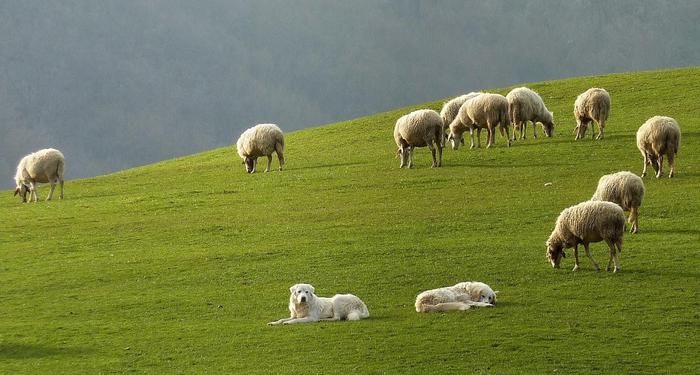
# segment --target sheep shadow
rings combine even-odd
[[[286,169],[287,170],[301,170],[322,169],[327,168],[344,167],[351,166],[364,165],[368,163],[360,162],[346,162],[344,163],[329,163],[309,166],[303,167],[298,167]]]
[[[92,350],[90,349],[78,347],[57,347],[38,344],[0,343],[0,360],[13,359],[24,359],[43,358],[53,356],[73,356],[85,354],[92,352]]]

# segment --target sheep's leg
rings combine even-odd
[[[597,272],[600,271],[600,268],[596,261],[593,258],[590,253],[589,248],[589,243],[584,243],[584,249],[587,256],[591,261],[592,262],[594,267]]]
[[[612,270],[613,272],[617,272],[620,269],[619,264],[619,260],[617,254],[616,246],[620,248],[621,251],[621,247],[622,246],[617,243],[613,243],[610,239],[606,239],[606,243],[607,243],[610,249],[610,256],[608,265],[606,269],[606,270],[611,272],[611,267],[614,262],[614,267]]]
[[[576,271],[578,270],[580,265],[579,261],[578,250],[578,245],[577,243],[574,247],[574,255],[575,265],[572,271]]]
[[[428,148],[429,148],[431,152],[432,160],[431,168],[433,168],[437,167],[436,152],[436,150],[432,143],[433,142],[428,142]]]
[[[638,207],[632,207],[630,210],[628,221],[631,224],[630,233],[637,233],[638,231]]]
[[[667,154],[669,167],[670,171],[669,174],[669,178],[671,178],[674,176],[675,168],[675,154],[672,152],[671,152]]]
[[[512,125],[513,131],[512,140],[515,141],[516,139],[516,134],[517,126],[515,122],[513,122]]]
[[[487,125],[487,132],[488,136],[487,137],[488,139],[486,148],[491,148],[493,144],[493,140],[495,139],[495,129],[490,126]]]
[[[580,119],[577,118],[576,120],[577,124],[574,130],[576,134],[575,139],[576,140],[578,140],[582,138],[582,129],[581,124],[582,126]]]
[[[471,141],[470,145],[470,149],[474,149],[475,148],[474,137],[474,129],[472,128],[469,129],[470,135],[470,141]]]
[[[408,154],[408,167],[409,169],[413,167],[413,165],[414,151],[415,147],[409,147]]]
[[[30,193],[30,197],[29,202],[36,202],[38,201],[38,197],[36,191],[36,185],[34,182],[30,182],[29,185]]]
[[[437,166],[440,167],[441,167],[442,161],[442,153],[443,147],[441,144],[437,144],[438,159],[438,163]]]
[[[52,179],[51,181],[50,179],[50,189],[46,199],[46,201],[50,201],[52,198],[53,194],[55,190],[56,184],[56,180]]]
[[[272,162],[272,156],[271,154],[267,156],[267,159],[268,161],[266,169],[263,171],[266,173],[270,171],[271,164]]]
[[[499,123],[499,128],[501,135],[505,138],[507,145],[507,147],[510,147],[512,142],[511,141],[509,131],[509,127],[503,123]],[[496,129],[495,126],[493,130],[494,136],[494,143],[495,141],[495,133]]]
[[[645,177],[647,173],[647,168],[650,163],[649,157],[648,156],[646,152],[642,152],[643,158],[643,170],[641,176],[641,177]]]
[[[601,140],[604,138],[604,134],[605,124],[604,122],[599,122],[598,125],[599,129],[599,133],[596,139]]]
[[[60,199],[63,200],[64,196],[64,180],[61,178],[59,182],[60,184]]]
[[[277,155],[279,164],[279,171],[282,171],[285,162],[283,150],[283,146],[281,144],[277,143],[275,146],[275,151]]]
[[[537,133],[537,125],[536,121],[532,121],[533,129],[533,135],[536,140],[538,138]]]
[[[662,170],[663,166],[663,155],[659,155],[659,156],[656,161],[657,161],[657,167],[658,165],[656,176],[656,178],[660,178],[662,176],[663,172]]]

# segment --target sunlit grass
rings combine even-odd
[[[0,198],[0,373],[553,373],[693,373],[700,367],[697,357],[700,217],[699,162],[700,68],[569,79],[531,84],[555,113],[555,138],[518,141],[509,150],[499,135],[494,149],[445,151],[443,168],[431,169],[429,151],[418,149],[415,170],[399,170],[392,137],[394,120],[411,109],[426,107],[439,109],[442,100],[287,135],[287,170],[246,175],[233,146],[96,178],[66,182],[66,200],[22,205],[8,190]],[[640,234],[625,236],[620,274],[595,273],[585,257],[580,272],[571,273],[572,260],[567,258],[562,269],[554,271],[544,259],[544,244],[561,209],[590,198],[600,175],[621,170],[641,171],[641,159],[634,140],[636,129],[651,115],[670,115],[681,123],[683,137],[674,180],[645,178],[647,193],[639,215]],[[286,316],[288,286],[298,282],[313,283],[321,296],[350,292],[362,298],[371,310],[369,320],[269,328],[265,323]],[[419,291],[470,280],[484,281],[500,292],[498,307],[451,314],[416,314],[412,304]],[[595,85],[611,92],[613,107],[604,141],[573,141],[573,102],[577,94]],[[599,263],[607,262],[606,245],[598,243],[591,250]]]

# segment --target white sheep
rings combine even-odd
[[[541,122],[545,136],[552,137],[554,127],[553,112],[548,110],[539,94],[532,90],[526,87],[520,87],[512,90],[506,95],[509,105],[509,111],[510,117],[513,127],[513,141],[516,137],[516,129],[520,129],[520,139],[525,139],[526,135],[527,121],[533,122],[533,135],[537,139],[537,128],[536,123]]]
[[[660,116],[654,116],[646,121],[638,130],[636,136],[637,142],[637,146],[643,156],[643,168],[642,177],[646,176],[647,171],[647,167],[650,163],[656,172],[657,179],[663,174],[662,169],[664,156],[667,157],[670,170],[669,177],[673,177],[675,169],[675,157],[679,150],[681,137],[680,127],[676,120],[670,117]]]
[[[599,129],[599,133],[596,139],[603,139],[605,127],[610,112],[611,104],[610,94],[605,89],[599,88],[591,88],[578,96],[574,104],[574,113],[577,123],[575,130],[576,134],[575,140],[584,138],[588,125],[595,121],[598,125]],[[592,137],[596,136],[592,125]]]
[[[487,148],[489,148],[495,143],[495,130],[497,125],[500,125],[501,133],[506,137],[508,148],[512,144],[508,132],[509,119],[508,108],[508,101],[504,96],[497,94],[483,93],[473,98],[468,100],[461,106],[457,116],[450,125],[450,134],[448,138],[452,143],[452,148],[456,151],[463,142],[463,135],[467,128],[470,132],[471,143],[469,148],[475,148],[473,131],[477,129],[477,142],[476,147],[480,147],[480,132],[482,128],[487,128],[488,134],[488,141]]]
[[[398,148],[398,155],[401,157],[400,168],[403,168],[405,164],[410,169],[413,165],[413,155],[415,147],[428,147],[431,151],[433,161],[431,167],[440,167],[442,162],[443,134],[443,123],[441,117],[436,111],[427,109],[414,111],[399,118],[396,122],[394,130],[394,138]],[[436,150],[437,149],[438,156],[436,159]]]
[[[639,176],[627,171],[622,171],[616,173],[602,176],[599,180],[597,188],[591,200],[598,201],[607,201],[615,203],[619,205],[626,211],[630,211],[628,222],[631,224],[630,233],[638,233],[638,211],[643,199],[645,192],[645,187],[643,181]]]
[[[248,129],[242,133],[237,142],[237,149],[238,153],[242,159],[248,173],[255,173],[257,165],[257,158],[263,156],[267,156],[268,162],[265,172],[270,170],[272,159],[272,153],[276,152],[279,162],[279,170],[281,171],[285,162],[284,155],[284,147],[285,145],[284,136],[280,128],[274,124],[259,124]]]
[[[449,126],[454,120],[458,114],[460,108],[464,102],[483,93],[481,92],[470,92],[470,93],[456,97],[443,104],[440,114],[443,121],[443,133],[446,137]]]
[[[620,206],[614,203],[605,201],[586,201],[564,209],[556,220],[555,228],[546,242],[546,257],[554,268],[559,268],[561,260],[565,255],[565,248],[574,248],[575,262],[574,271],[579,270],[578,245],[583,243],[586,255],[591,261],[597,272],[600,268],[590,254],[588,245],[592,242],[599,242],[603,240],[607,243],[610,249],[610,256],[607,268],[609,272],[614,262],[614,272],[620,271],[619,254],[622,250],[622,243],[624,234],[625,218],[623,210]]]
[[[61,190],[60,195],[60,199],[64,199],[64,175],[65,161],[64,156],[60,151],[50,148],[40,150],[25,156],[20,161],[18,165],[15,177],[16,188],[14,195],[20,195],[23,202],[27,202],[26,196],[28,191],[30,194],[30,200],[36,202],[38,198],[36,190],[38,183],[45,183],[49,182],[51,185],[49,193],[46,200],[51,200],[55,189],[56,183],[60,183]]]

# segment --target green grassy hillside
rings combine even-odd
[[[232,146],[96,178],[66,182],[66,200],[22,205],[10,190],[0,195],[0,373],[568,373],[691,373],[700,370],[698,355],[700,263],[700,188],[700,68],[683,69],[578,78],[529,84],[555,113],[555,138],[518,141],[509,150],[500,134],[493,149],[445,151],[443,168],[431,169],[428,149],[416,150],[416,168],[399,170],[392,135],[395,119],[421,106],[438,109],[444,100],[287,134],[287,170],[247,175]],[[596,272],[583,256],[581,270],[574,274],[571,255],[557,271],[545,261],[544,244],[561,209],[590,198],[601,175],[625,169],[640,174],[643,161],[635,145],[635,130],[652,115],[669,115],[679,120],[683,133],[675,179],[646,177],[647,192],[640,213],[640,234],[626,235],[619,274]],[[321,297],[350,291],[365,300],[372,318],[358,322],[330,322],[293,326],[266,326],[267,322],[287,316],[288,286],[298,282],[313,283]],[[450,314],[417,314],[412,304],[419,291],[471,280],[483,281],[500,291],[497,307]],[[576,95],[595,85],[609,90],[614,105],[604,141],[574,141],[572,107]],[[591,246],[594,258],[605,265],[608,247],[600,242]],[[510,87],[492,91],[506,94]]]

